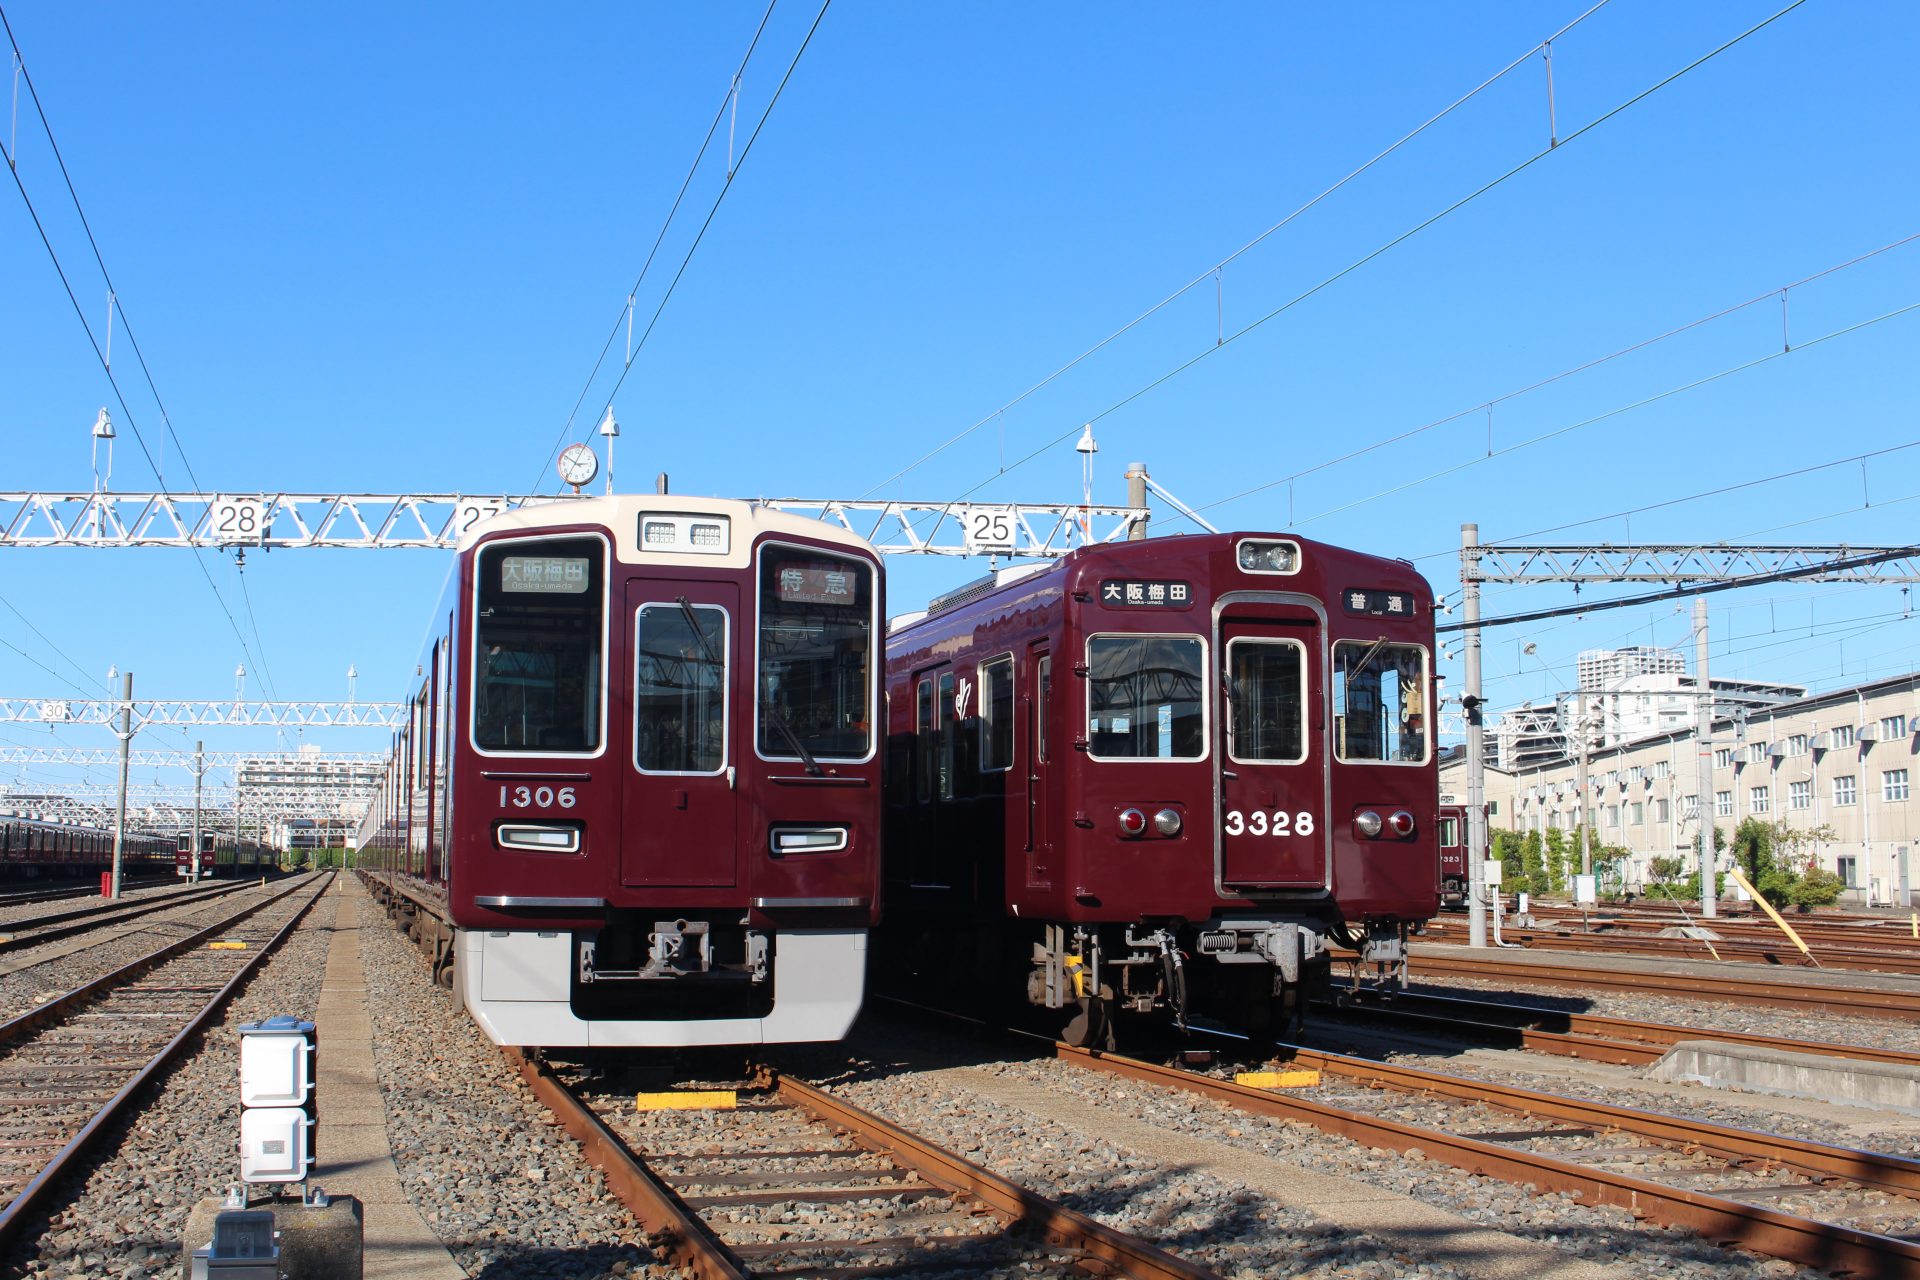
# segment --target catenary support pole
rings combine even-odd
[[[1477,523],[1462,524],[1462,583],[1464,630],[1465,689],[1463,699],[1466,714],[1467,760],[1466,858],[1468,877],[1469,944],[1479,949],[1488,946],[1483,856],[1489,845],[1484,799],[1482,689],[1479,585],[1473,553],[1478,541]]]
[[[1146,508],[1147,503],[1147,471],[1144,462],[1129,462],[1125,476],[1127,484],[1128,506],[1138,509]],[[1145,521],[1132,524],[1128,534],[1128,541],[1144,540],[1147,536]]]
[[[197,884],[200,877],[201,854],[202,788],[205,769],[203,741],[196,741],[194,770],[195,794],[188,878],[189,884]]]
[[[133,673],[129,671],[123,674],[123,690],[120,716],[118,789],[109,897],[116,900],[121,897],[131,742],[133,736],[132,723]]]
[[[1717,855],[1714,846],[1712,795],[1712,730],[1713,701],[1709,673],[1707,601],[1697,596],[1692,607],[1696,646],[1696,694],[1697,805],[1700,839],[1699,865],[1701,873],[1701,916],[1712,919],[1717,915],[1716,880]]]
[[[1578,741],[1578,750],[1576,774],[1577,806],[1576,819],[1579,831],[1581,875],[1592,875],[1592,857],[1589,815],[1591,811],[1589,785],[1589,718],[1585,690],[1583,686],[1577,693],[1575,730]]]

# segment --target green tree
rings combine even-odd
[[[1528,831],[1521,840],[1521,857],[1523,873],[1531,886],[1530,892],[1548,892],[1554,889],[1544,864],[1542,839],[1538,831]]]
[[[1568,884],[1568,847],[1565,833],[1557,828],[1549,828],[1546,833],[1544,859],[1550,887],[1555,892],[1565,892]]]
[[[1749,816],[1734,831],[1732,842],[1735,859],[1751,884],[1774,906],[1789,904],[1801,906],[1826,905],[1836,900],[1842,885],[1837,876],[1814,865],[1814,846],[1836,839],[1833,829],[1827,824],[1799,829],[1784,819],[1768,822]]]
[[[1523,843],[1518,833],[1509,829],[1495,830],[1492,837],[1493,856],[1502,863],[1502,893],[1531,892],[1531,886],[1526,877],[1523,854]]]

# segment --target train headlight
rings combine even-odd
[[[1147,826],[1147,819],[1145,814],[1137,808],[1127,808],[1118,814],[1118,823],[1123,834],[1134,837],[1144,834]]]
[[[1153,822],[1154,828],[1159,835],[1171,838],[1179,835],[1183,825],[1182,818],[1179,812],[1170,808],[1163,808],[1154,815]]]
[[[1408,810],[1397,810],[1388,818],[1388,826],[1396,837],[1403,839],[1409,838],[1414,832],[1416,824],[1414,817]]]
[[[1237,555],[1239,567],[1245,572],[1292,574],[1299,567],[1299,549],[1295,543],[1279,541],[1247,540],[1239,543]]]
[[[1354,823],[1356,832],[1364,838],[1373,839],[1380,835],[1384,825],[1380,814],[1372,810],[1364,810],[1355,816]]]

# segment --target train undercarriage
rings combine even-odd
[[[1303,1026],[1308,1003],[1332,994],[1333,944],[1349,948],[1369,985],[1389,991],[1405,986],[1408,925],[1398,920],[1366,921],[1358,930],[1313,919],[1257,919],[1234,917],[1192,925],[1044,925],[1042,939],[1033,943],[1026,990],[1029,1005],[1069,1013],[1061,1038],[1079,1047],[1110,1049],[1116,1047],[1115,1018],[1122,1013],[1168,1016],[1181,1031],[1194,1019],[1215,1023],[1260,1042],[1295,1038]]]

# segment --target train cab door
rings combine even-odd
[[[1221,803],[1218,833],[1221,882],[1230,889],[1317,888],[1328,884],[1329,842],[1326,819],[1327,763],[1323,744],[1323,626],[1318,616],[1306,608],[1261,604],[1244,615],[1229,611],[1220,622],[1216,765]]]
[[[631,748],[621,805],[621,881],[626,886],[726,887],[738,881],[736,764],[740,710],[732,705],[737,689],[733,677],[741,651],[738,587],[730,583],[650,579],[629,581],[624,600],[632,652],[625,675],[630,684]]]
[[[1026,706],[1027,746],[1024,762],[1027,771],[1026,882],[1029,888],[1045,889],[1051,886],[1054,858],[1053,825],[1061,811],[1058,789],[1060,774],[1052,759],[1058,733],[1051,721],[1056,711],[1052,657],[1047,643],[1032,644],[1029,656],[1031,683]]]

